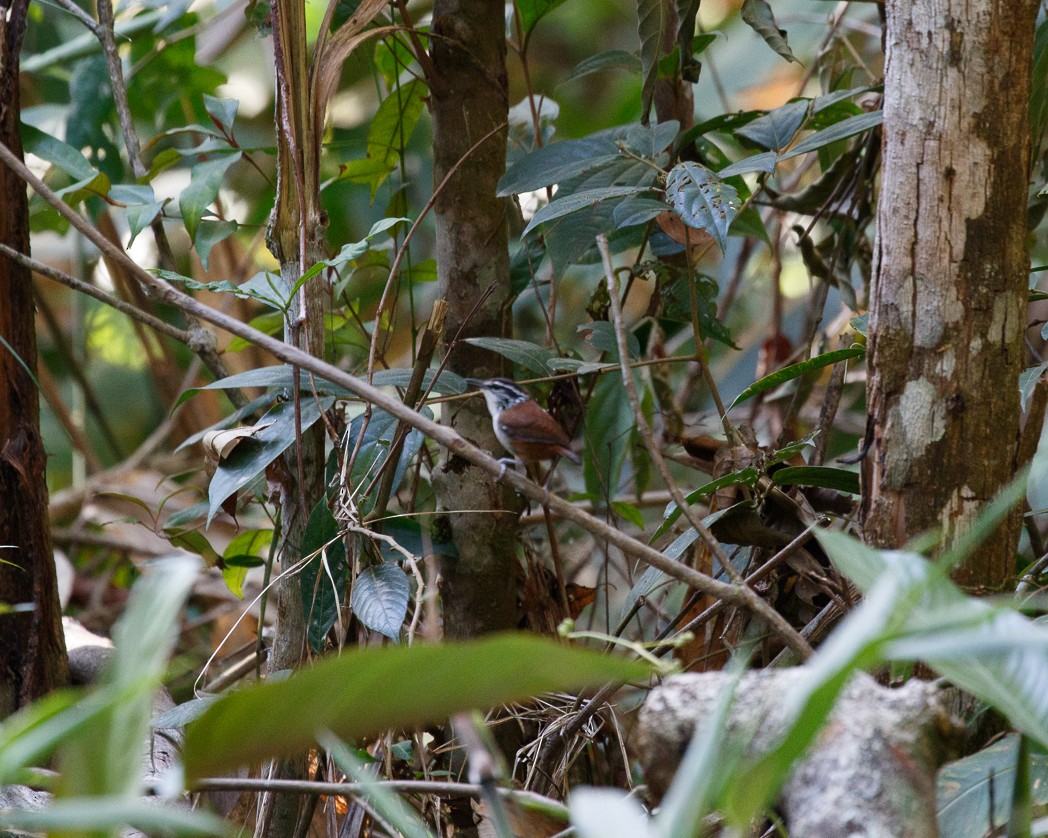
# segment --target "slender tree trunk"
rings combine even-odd
[[[312,121],[312,103],[308,83],[309,52],[307,48],[305,4],[300,0],[278,0],[273,5],[275,63],[277,88],[275,121],[278,140],[277,196],[267,236],[268,246],[280,263],[281,282],[289,295],[303,272],[320,260],[326,221],[319,205],[319,172]],[[299,668],[306,653],[306,625],[300,575],[291,569],[302,559],[305,530],[311,510],[323,496],[324,430],[321,422],[308,429],[297,428],[297,440],[280,459],[270,478],[276,485],[280,517],[280,539],[276,557],[281,577],[276,584],[277,624],[269,665],[270,672]],[[292,301],[284,323],[284,341],[317,357],[324,357],[324,290],[321,281],[306,282]],[[284,794],[273,799],[268,834],[274,838],[297,835],[311,812],[310,798]],[[286,779],[303,779],[308,775],[305,754],[282,759],[275,767],[274,776]],[[306,391],[296,394],[296,412],[311,395]]]
[[[449,305],[445,334],[450,339],[477,336],[508,336],[511,330],[508,239],[504,202],[496,197],[496,185],[505,168],[507,94],[504,4],[491,0],[435,0],[432,56],[436,74],[432,87],[434,135],[434,182],[439,185],[452,168],[459,167],[436,201],[436,252],[441,292]],[[519,503],[513,494],[461,459],[449,456],[433,476],[436,490],[459,556],[445,563],[441,588],[445,635],[459,639],[517,625],[515,541]],[[445,420],[476,443],[499,452],[482,399],[473,399],[445,413]],[[449,369],[463,375],[484,377],[502,374],[502,360],[491,353],[458,341],[450,346]],[[477,304],[490,287],[494,288],[478,309]],[[471,152],[472,147],[494,130],[490,137]]]
[[[896,547],[924,530],[940,528],[940,544],[951,544],[979,510],[1015,473],[1020,413],[1016,382],[1022,365],[1029,261],[1025,245],[1029,144],[1029,107],[1032,46],[1037,0],[897,0],[886,4],[887,17],[883,177],[878,212],[878,243],[871,305],[868,397],[871,447],[864,464],[864,526],[868,543]],[[956,575],[961,585],[998,591],[1013,573],[1019,523],[1017,514]]]
[[[0,719],[67,681],[68,672],[48,517],[48,498],[45,474],[46,454],[40,434],[38,392],[35,382],[37,357],[31,272],[10,261],[0,258],[0,335],[7,345],[0,347],[0,568],[0,603],[6,606],[26,606],[26,610],[0,616]],[[21,159],[22,147],[19,132],[19,53],[25,27],[28,2],[17,0],[9,7],[0,7],[0,141]],[[0,241],[27,256],[30,252],[26,185],[5,166],[0,166]]]

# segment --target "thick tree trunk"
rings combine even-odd
[[[504,5],[493,0],[435,0],[432,56],[437,78],[432,83],[434,135],[434,182],[439,185],[453,167],[459,167],[436,201],[436,252],[441,292],[449,305],[445,333],[449,337],[508,336],[511,330],[507,225],[504,202],[496,198],[496,185],[504,170],[508,105],[505,63]],[[445,635],[460,638],[516,626],[515,588],[517,502],[513,495],[472,465],[452,455],[443,462],[433,478],[440,505],[445,511],[459,556],[445,563],[441,588]],[[479,398],[444,413],[445,420],[470,439],[492,451],[499,451],[483,401]],[[463,375],[486,377],[502,374],[500,357],[459,341],[452,349],[448,369]],[[490,286],[495,286],[480,307],[476,306]],[[471,152],[471,148],[490,133],[490,137]]]
[[[940,544],[951,544],[979,510],[1015,473],[1020,412],[1016,382],[1022,365],[1029,261],[1025,245],[1029,142],[1028,119],[1032,46],[1037,0],[900,0],[886,4],[887,16],[883,177],[878,212],[878,245],[871,305],[868,397],[871,447],[864,464],[864,527],[869,544],[897,547],[924,530],[941,528]],[[998,590],[1013,574],[1019,522],[1016,515],[955,576],[965,587]]]
[[[29,607],[0,617],[0,718],[67,681],[67,664],[49,526],[45,452],[39,429],[39,395],[34,381],[37,361],[31,272],[0,257],[0,335],[7,345],[0,348],[0,567],[0,604]],[[19,52],[26,22],[28,1],[17,0],[9,7],[0,7],[0,141],[21,159],[22,149],[19,133]],[[0,166],[0,242],[26,255],[30,253],[26,186],[7,166]]]

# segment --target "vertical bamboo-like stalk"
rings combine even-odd
[[[1022,365],[1029,263],[1025,243],[1029,145],[1030,74],[1037,0],[899,0],[886,4],[887,19],[883,177],[878,212],[878,244],[871,304],[868,396],[871,444],[864,466],[864,520],[866,540],[878,546],[899,546],[925,529],[940,528],[944,546],[968,527],[978,508],[1015,474],[1020,414],[1016,382]],[[1013,573],[1019,521],[1016,515],[956,575],[967,587],[999,589]]]

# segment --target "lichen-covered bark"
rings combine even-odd
[[[861,672],[842,691],[824,728],[806,755],[795,763],[777,801],[790,835],[820,838],[855,835],[900,838],[937,838],[935,770],[956,749],[961,731],[950,716],[938,688],[915,679],[899,689],[886,689]],[[725,690],[730,688],[733,676],[723,673],[687,673],[673,676],[652,692],[640,712],[635,743],[652,796],[657,800],[666,794],[694,733],[714,717]],[[784,697],[811,676],[803,666],[792,669],[748,672],[737,686],[727,724],[729,748],[739,745],[747,759],[764,755],[781,740],[794,721]]]
[[[899,546],[921,531],[939,527],[946,545],[968,526],[982,504],[1014,476],[1019,424],[1017,381],[1022,364],[1029,262],[1025,246],[1030,74],[1036,0],[903,0],[886,4],[887,15],[883,173],[878,212],[878,245],[871,305],[868,397],[871,447],[864,463],[864,523],[867,542],[881,546]],[[956,576],[968,587],[999,588],[1011,575],[1019,521],[1014,517]]]
[[[445,334],[448,338],[509,335],[511,325],[507,228],[504,203],[496,197],[496,185],[504,170],[508,103],[505,63],[504,5],[493,0],[437,0],[434,5],[432,55],[436,78],[431,80],[434,132],[434,184],[440,184],[452,168],[458,168],[435,202],[436,252],[441,293],[449,303]],[[461,458],[448,456],[434,474],[434,485],[459,556],[443,566],[442,596],[445,634],[450,637],[468,637],[517,625],[515,587],[517,504],[513,494]],[[475,399],[444,413],[445,420],[470,439],[494,451],[499,451],[483,401]],[[503,374],[501,358],[460,341],[452,349],[448,368],[460,374],[483,377]],[[491,284],[495,288],[477,310],[476,305]],[[496,128],[488,140],[471,152],[472,146]]]
[[[0,348],[0,598],[3,605],[27,605],[31,608],[0,616],[0,719],[67,681],[67,665],[50,534],[45,473],[46,455],[40,434],[38,392],[34,381],[37,359],[31,272],[0,257],[0,334],[8,345]],[[0,9],[0,141],[19,157],[23,154],[19,132],[19,55],[29,2],[17,0],[8,8]],[[0,166],[0,241],[23,254],[30,254],[26,186],[7,166]]]

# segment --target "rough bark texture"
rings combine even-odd
[[[1022,363],[1029,261],[1025,246],[1030,74],[1036,0],[901,0],[887,4],[884,166],[878,213],[878,245],[871,305],[868,397],[871,447],[864,466],[864,518],[866,541],[879,546],[898,546],[921,531],[941,527],[943,545],[954,541],[985,501],[1014,475],[1020,415],[1016,384]],[[968,588],[999,589],[1012,574],[1019,521],[1016,515],[956,576]]]
[[[67,666],[49,525],[45,472],[46,454],[40,434],[38,392],[34,381],[37,359],[31,272],[8,260],[0,258],[0,334],[9,346],[0,347],[0,546],[0,604],[32,604],[31,610],[0,616],[0,718],[67,681]],[[17,0],[8,8],[0,7],[0,141],[21,159],[22,150],[19,132],[19,55],[28,2]],[[0,242],[26,255],[30,254],[26,185],[5,166],[0,166]]]
[[[925,682],[912,681],[896,691],[884,688],[862,673],[843,690],[827,724],[806,757],[795,765],[778,801],[790,835],[820,838],[863,836],[870,838],[933,838],[937,836],[935,770],[948,756],[959,730],[945,709],[938,690]],[[672,677],[650,695],[640,713],[637,746],[651,792],[659,799],[664,795],[698,724],[713,717],[723,691],[730,684],[731,676],[720,673],[687,674]],[[729,717],[729,732],[745,736],[745,753],[752,758],[766,751],[780,739],[790,723],[782,697],[808,677],[805,668],[746,673],[735,692],[736,700]]]
[[[507,223],[504,202],[496,198],[496,185],[504,170],[508,103],[505,63],[504,5],[493,0],[437,0],[434,6],[432,57],[437,76],[432,85],[434,136],[434,182],[438,185],[455,165],[458,169],[435,203],[437,263],[441,293],[449,305],[445,333],[449,339],[477,336],[508,336],[511,330]],[[445,636],[459,638],[516,626],[516,534],[518,503],[512,492],[493,482],[490,476],[459,458],[448,456],[438,468],[433,480],[441,508],[449,511],[446,517],[459,557],[444,563],[441,588]],[[492,451],[500,451],[483,400],[474,399],[444,413],[445,419],[463,435]],[[503,374],[501,358],[460,341],[452,347],[448,368],[460,374],[481,377]],[[470,154],[471,147],[500,124],[502,128]],[[495,289],[475,312],[476,304],[491,284]]]

